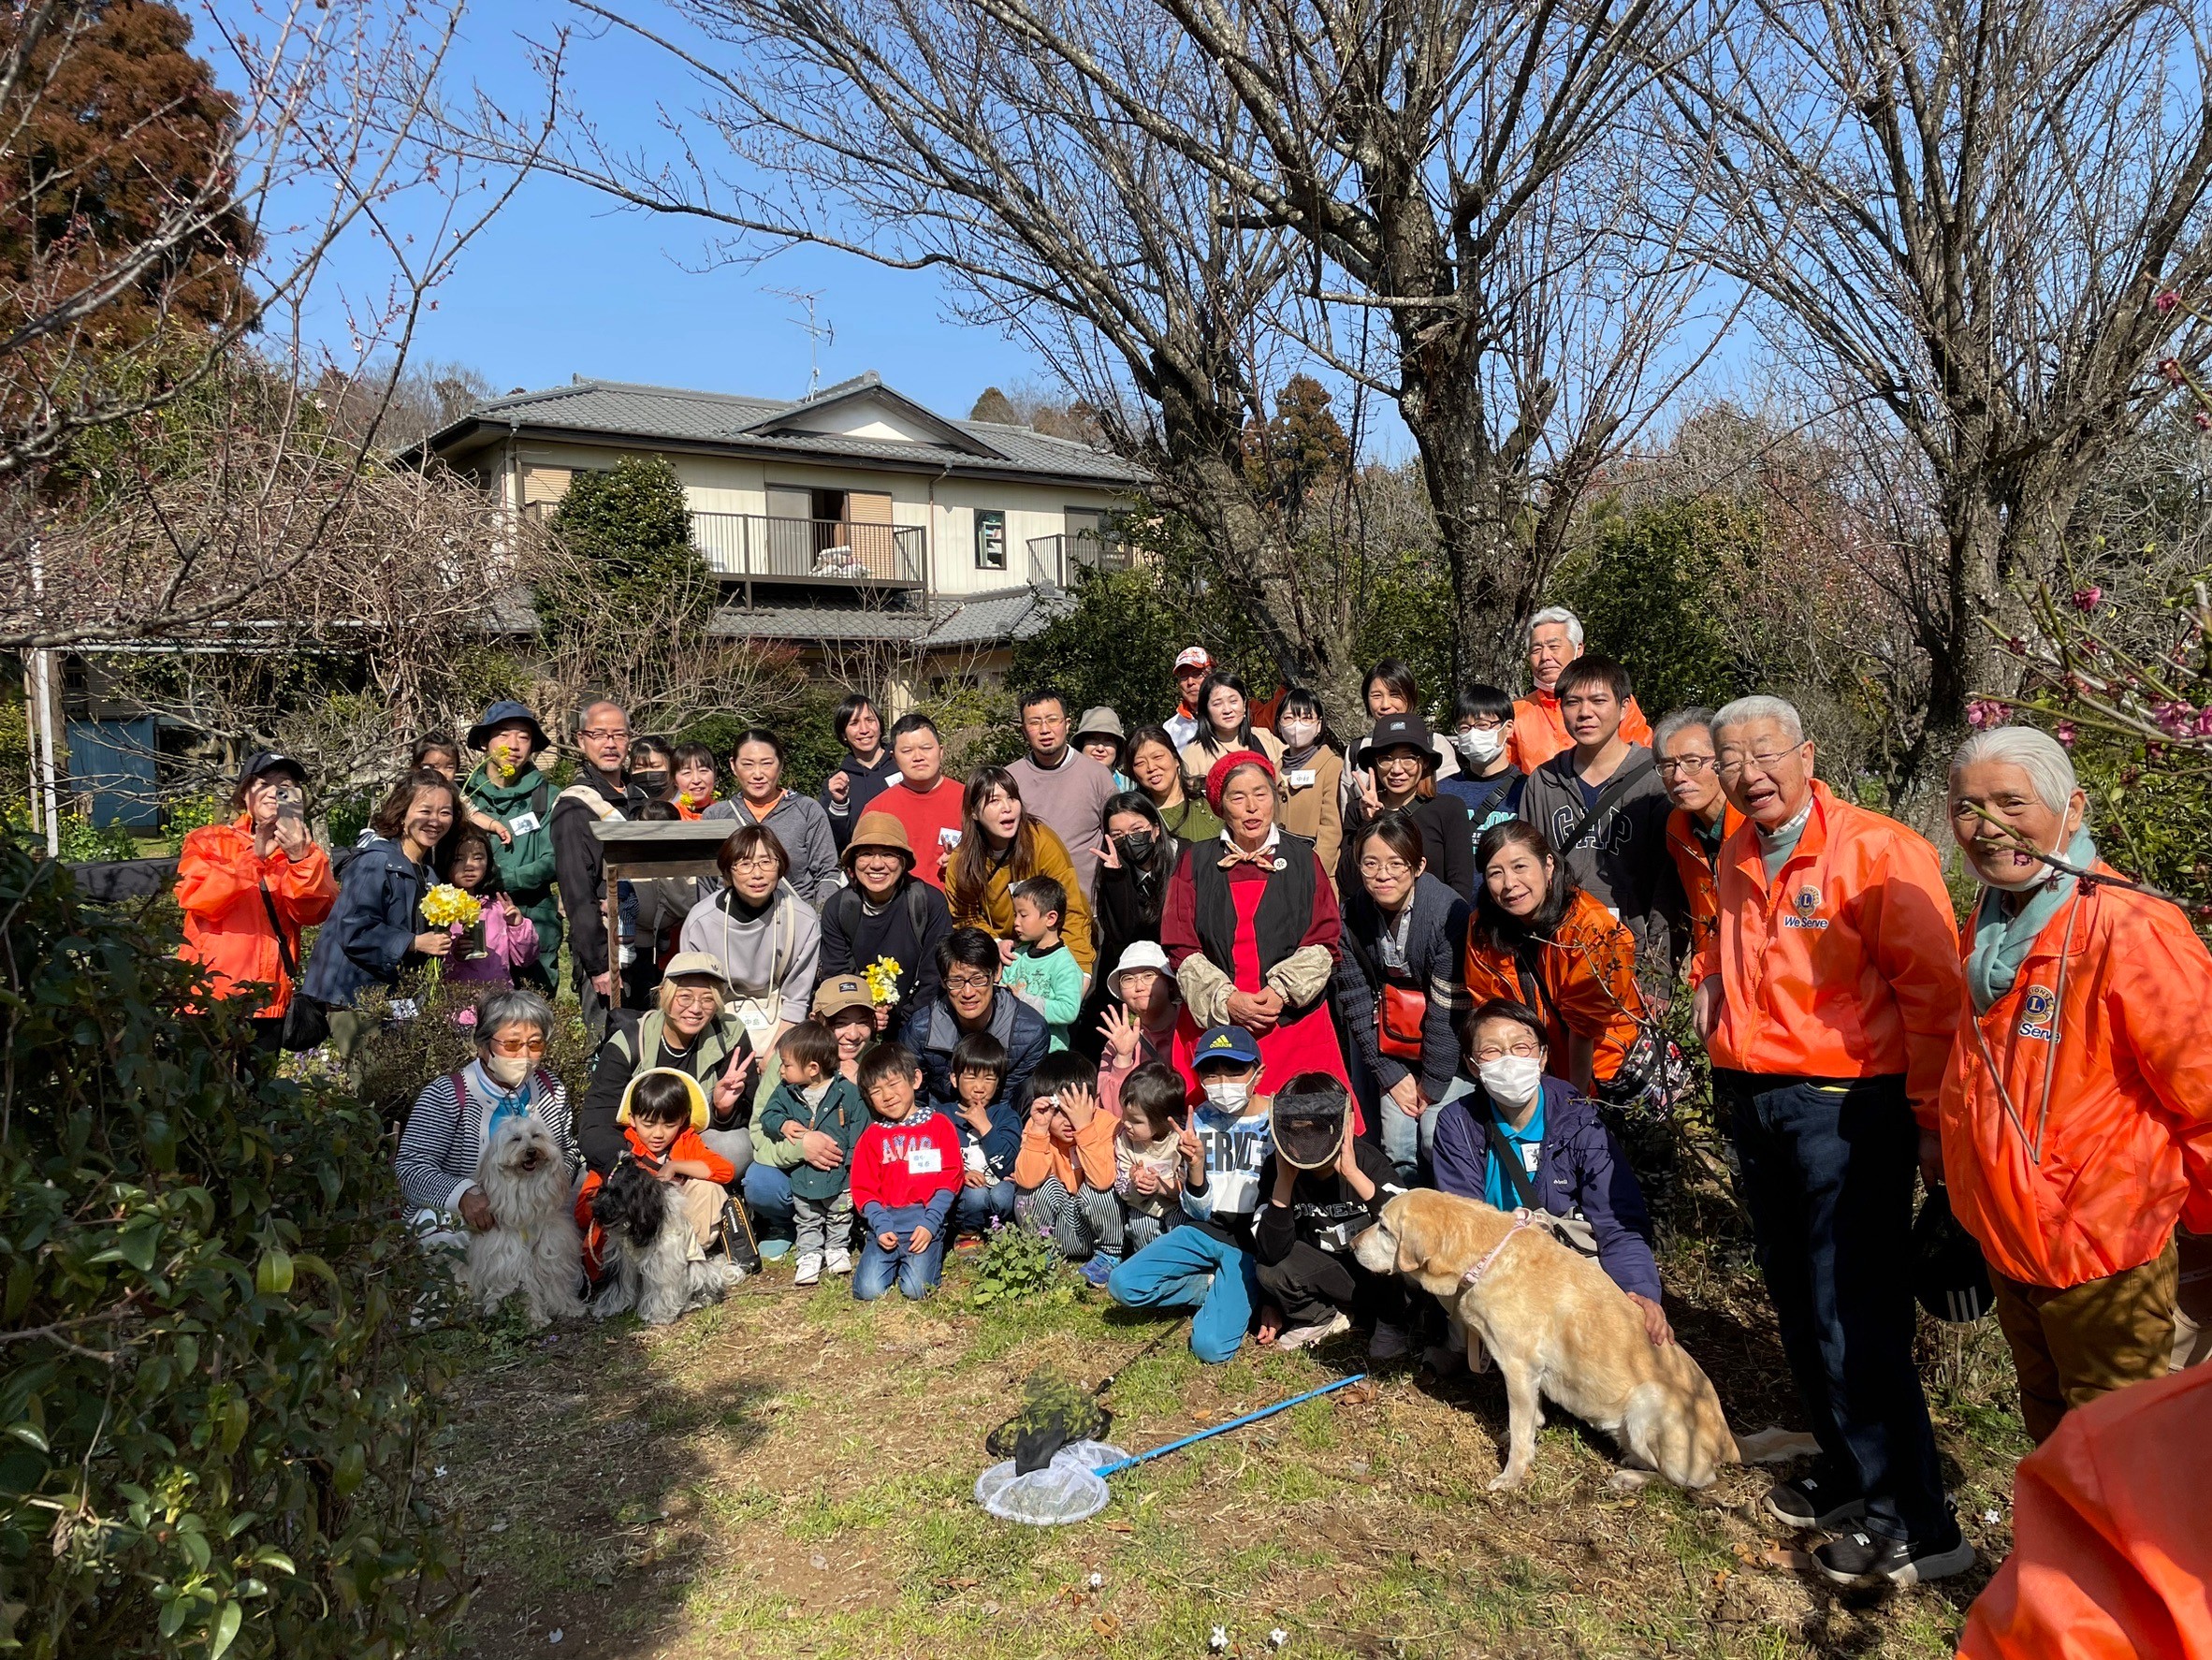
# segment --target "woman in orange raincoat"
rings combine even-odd
[[[1472,1006],[1495,998],[1529,1004],[1546,1016],[1547,1046],[1555,1070],[1587,1095],[1615,1076],[1636,1039],[1646,1009],[1636,981],[1634,938],[1604,906],[1581,889],[1536,827],[1516,821],[1495,825],[1481,837],[1476,854],[1480,880],[1468,935],[1465,984]]]
[[[1940,1100],[1940,1164],[1956,1216],[1979,1242],[1989,1264],[1999,1319],[2014,1354],[2027,1427],[2039,1443],[2052,1435],[2065,1412],[2117,1387],[2165,1374],[2171,1354],[2177,1278],[2175,1224],[2212,1228],[2212,1052],[2202,1025],[2212,999],[2212,957],[2176,906],[2132,888],[2101,859],[2085,825],[2086,801],[2064,749],[2040,730],[2010,726],[1971,735],[1954,760],[1948,787],[1953,833],[1986,888],[1960,938],[1971,1005],[1955,1039]],[[1934,1166],[1937,1148],[1924,1144],[1924,1168]]]
[[[253,1012],[255,1048],[277,1051],[301,962],[301,932],[327,917],[338,892],[327,855],[307,832],[304,818],[304,770],[289,757],[264,750],[247,759],[230,804],[240,815],[231,823],[203,826],[187,834],[180,852],[176,893],[184,918],[181,957],[207,968],[215,997],[239,998],[247,983],[272,987]]]

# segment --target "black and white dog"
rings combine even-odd
[[[592,1216],[604,1232],[603,1253],[610,1272],[610,1281],[592,1304],[594,1315],[603,1318],[633,1309],[647,1324],[667,1324],[692,1310],[719,1301],[743,1278],[743,1271],[725,1258],[706,1259],[695,1245],[677,1186],[660,1181],[633,1158],[625,1155],[592,1200]]]

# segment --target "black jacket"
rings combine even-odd
[[[860,889],[847,885],[825,897],[821,909],[821,944],[817,966],[817,983],[843,975],[858,975],[876,960],[888,955],[900,965],[898,1002],[885,1034],[896,1037],[908,1015],[935,997],[940,985],[936,951],[952,929],[947,901],[941,892],[910,875],[899,892],[879,915],[869,916]]]
[[[1394,976],[1384,969],[1380,939],[1384,925],[1378,909],[1360,881],[1344,891],[1342,952],[1334,979],[1343,1035],[1361,1053],[1382,1091],[1395,1087],[1417,1065],[1423,1092],[1432,1102],[1443,1099],[1462,1065],[1458,1024],[1469,1004],[1465,984],[1465,957],[1471,906],[1439,881],[1425,872],[1415,884],[1404,944],[1406,975]],[[1377,1028],[1377,985],[1387,978],[1424,994],[1426,1004],[1420,1033],[1421,1053],[1415,1063],[1380,1052]]]
[[[1464,800],[1455,794],[1441,792],[1434,797],[1398,810],[1420,831],[1428,875],[1434,877],[1454,893],[1472,903],[1477,880],[1474,853],[1477,828]],[[1359,825],[1347,823],[1337,873],[1338,892],[1347,895],[1360,890],[1355,834]]]
[[[1354,1234],[1378,1218],[1383,1205],[1403,1190],[1396,1170],[1378,1145],[1363,1138],[1354,1141],[1355,1158],[1360,1172],[1375,1187],[1372,1198],[1361,1202],[1334,1169],[1298,1174],[1289,1208],[1275,1205],[1273,1199],[1279,1168],[1278,1156],[1271,1150],[1259,1172],[1259,1207],[1254,1222],[1253,1249],[1257,1261],[1265,1267],[1283,1261],[1304,1232],[1310,1234],[1327,1218],[1332,1207],[1364,1205],[1365,1219],[1352,1222]],[[1331,1252],[1358,1269],[1347,1249]]]
[[[1167,875],[1160,879],[1148,920],[1136,882],[1128,867],[1099,866],[1091,902],[1096,962],[1084,1000],[1070,1037],[1070,1046],[1089,1058],[1098,1060],[1104,1047],[1099,1027],[1108,1008],[1115,1002],[1107,983],[1126,947],[1139,941],[1160,942],[1160,919],[1174,866],[1186,844],[1170,836],[1171,858]]]
[[[551,819],[558,884],[568,920],[570,952],[580,982],[608,970],[609,954],[604,924],[604,856],[602,846],[591,831],[598,820],[583,802],[557,798]],[[647,800],[642,789],[610,783],[588,767],[580,770],[576,782],[595,790],[626,817]]]
[[[836,848],[841,855],[859,818],[899,771],[886,743],[873,765],[860,762],[849,750],[834,771],[843,771],[849,779],[847,801],[840,806],[830,798],[826,782],[818,799],[827,813]]]

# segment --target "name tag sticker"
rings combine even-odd
[[[527,835],[540,828],[542,821],[534,811],[527,810],[507,822],[508,829],[517,837]]]
[[[962,831],[956,828],[939,828],[938,838],[940,846],[949,849],[957,847],[962,839]]]
[[[924,1146],[910,1149],[907,1156],[907,1166],[910,1175],[938,1174],[942,1169],[942,1160],[940,1151],[935,1146]]]
[[[1317,775],[1315,769],[1294,769],[1288,774],[1287,782],[1291,789],[1300,789],[1312,786],[1316,782]]]

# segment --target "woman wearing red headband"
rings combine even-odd
[[[1278,827],[1275,769],[1265,756],[1250,750],[1225,754],[1210,767],[1205,782],[1208,804],[1226,827],[1219,838],[1192,845],[1170,881],[1161,921],[1161,939],[1197,1030],[1219,1025],[1239,1025],[1253,1033],[1260,1051],[1263,1073],[1256,1087],[1263,1093],[1302,1071],[1320,1071],[1346,1081],[1345,1062],[1325,997],[1339,955],[1341,923],[1337,900],[1311,843]],[[1177,1062],[1186,1079],[1192,1078],[1187,1042],[1178,1040]]]

